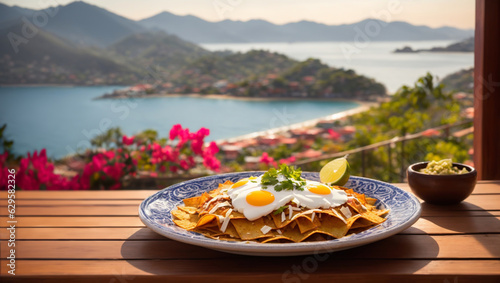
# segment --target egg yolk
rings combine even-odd
[[[257,177],[251,176],[252,177],[242,179],[233,184],[231,188],[237,188],[242,186],[248,183],[249,180],[253,180],[257,179]]]
[[[231,188],[234,188],[232,189],[240,187],[248,183],[249,180],[247,179],[243,179],[241,180],[240,180],[233,184]]]
[[[253,191],[249,193],[246,197],[246,201],[251,205],[256,206],[264,206],[270,204],[274,202],[275,198],[273,194],[267,191],[260,190],[258,191]]]
[[[308,186],[308,190],[313,193],[323,195],[327,195],[331,193],[332,192],[330,188],[322,184],[313,184],[315,185],[310,185]]]

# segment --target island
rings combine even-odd
[[[393,53],[408,53],[431,52],[473,52],[474,50],[474,38],[472,37],[462,41],[451,44],[445,47],[433,47],[429,49],[414,49],[409,46],[404,46],[403,48],[394,50]]]

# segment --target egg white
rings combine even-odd
[[[294,189],[293,193],[298,202],[300,206],[305,207],[309,209],[320,209],[318,208],[327,209],[333,207],[339,206],[347,202],[347,194],[345,191],[341,190],[332,189],[330,194],[325,195],[313,193],[314,192],[309,191],[308,187],[311,186],[324,185],[319,182],[306,180],[306,185],[303,191],[295,190]]]
[[[261,177],[258,177],[239,187],[230,189],[226,192],[231,199],[232,203],[235,210],[243,214],[248,220],[252,221],[269,214],[293,200],[298,206],[311,209],[325,208],[324,209],[341,205],[347,202],[347,195],[344,191],[332,189],[331,194],[323,195],[313,193],[308,190],[307,186],[322,184],[318,182],[306,180],[306,185],[303,191],[295,190],[286,190],[276,191],[274,186],[268,186],[264,189],[261,183]],[[268,191],[274,195],[274,201],[264,206],[255,206],[248,203],[246,199],[248,193],[259,190]]]

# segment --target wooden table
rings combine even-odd
[[[155,191],[16,191],[15,276],[8,274],[9,239],[7,203],[6,191],[0,192],[1,254],[1,282],[144,282],[231,282],[301,282],[310,281],[347,282],[417,281],[422,282],[500,282],[500,181],[483,181],[478,184],[473,194],[463,204],[446,207],[433,206],[423,203],[422,217],[410,228],[399,234],[378,242],[361,247],[331,254],[290,257],[256,257],[233,255],[181,243],[159,236],[144,226],[137,215],[140,202]],[[395,184],[407,191],[407,184]]]

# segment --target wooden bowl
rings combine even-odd
[[[477,171],[472,167],[464,164],[456,163],[452,164],[460,170],[465,167],[470,173],[449,175],[433,175],[421,173],[418,171],[427,166],[428,162],[419,162],[408,167],[407,174],[408,183],[413,193],[420,198],[425,201],[432,204],[454,204],[459,203],[468,197],[474,189],[477,177]]]

